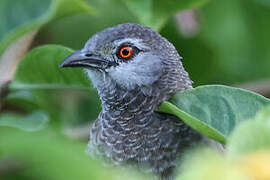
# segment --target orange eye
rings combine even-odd
[[[128,46],[124,46],[120,49],[119,53],[120,57],[126,59],[131,57],[133,53],[133,51],[132,47]]]

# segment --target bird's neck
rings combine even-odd
[[[119,112],[117,111],[124,112],[129,112],[129,114],[134,114],[134,115],[140,112],[152,112],[157,109],[157,108],[159,104],[159,98],[156,94],[154,95],[149,93],[145,93],[141,88],[137,88],[130,90],[128,90],[117,85],[113,83],[108,83],[101,89],[99,89],[99,94],[102,104],[103,113],[104,112]]]
[[[158,93],[150,89],[136,88],[129,90],[118,85],[111,79],[106,79],[106,81],[97,87],[98,91],[102,104],[102,111],[100,115],[104,117],[100,120],[105,120],[111,123],[115,123],[121,125],[133,124],[136,121],[137,122],[154,113],[154,112],[158,107],[162,98]],[[140,123],[145,123],[144,121]]]
[[[99,72],[90,70],[92,71],[86,71],[91,79],[93,84],[97,89],[102,105],[102,110],[99,116],[98,120],[102,125],[102,131],[113,132],[112,136],[117,136],[122,133],[127,134],[132,133],[136,134],[146,127],[151,125],[153,121],[155,114],[155,110],[158,108],[162,101],[166,100],[167,96],[162,94],[158,88],[152,88],[142,87],[134,88],[129,90],[126,88],[119,85],[112,79],[108,76]]]

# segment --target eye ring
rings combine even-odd
[[[119,53],[120,57],[124,59],[126,59],[130,58],[133,54],[133,48],[129,46],[124,46],[120,48]]]

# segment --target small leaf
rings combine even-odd
[[[209,1],[210,0],[186,0],[182,1],[176,0],[169,0],[165,1],[161,0],[140,0],[136,1],[130,0],[124,0],[122,1],[126,4],[130,11],[134,13],[137,17],[141,24],[149,26],[156,30],[159,30],[165,23],[169,17],[178,12],[185,9],[197,8]]]
[[[219,85],[209,85],[205,86],[202,86],[182,92],[177,94],[171,99],[167,102],[163,103],[161,107],[160,106],[160,111],[173,114],[179,117],[187,124],[199,132],[209,137],[222,143],[225,143],[227,138],[236,126],[241,122],[249,119],[254,117],[256,113],[264,107],[270,104],[270,100],[262,96],[255,93],[240,89]]]
[[[44,128],[47,123],[48,123],[49,119],[47,114],[41,111],[34,111],[34,112],[27,115],[21,115],[13,113],[2,113],[0,116],[0,126],[14,127],[27,131],[36,131],[41,129]]]
[[[78,13],[94,13],[93,9],[82,0],[23,0],[25,1],[17,0],[1,0],[0,3],[0,57],[7,47],[15,40],[27,33],[38,29],[49,22],[57,18]]]

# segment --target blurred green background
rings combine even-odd
[[[80,49],[91,36],[105,28],[121,23],[130,22],[138,23],[150,26],[158,31],[171,42],[173,43],[180,54],[183,58],[183,62],[186,69],[194,82],[194,86],[209,84],[224,84],[234,86],[238,86],[256,91],[266,96],[270,94],[270,87],[268,79],[270,78],[270,20],[270,2],[261,0],[233,0],[221,1],[213,0],[209,1],[205,0],[193,2],[203,2],[196,8],[188,9],[174,8],[178,11],[173,12],[166,20],[159,22],[159,16],[154,13],[160,2],[167,6],[167,12],[170,7],[170,2],[177,7],[181,5],[180,1],[147,1],[139,0],[135,1],[103,0],[86,0],[97,11],[96,15],[86,14],[79,14],[62,18],[47,24],[37,35],[34,42],[35,46],[46,44],[60,44],[75,49]],[[97,117],[97,108],[90,112],[85,105],[91,101],[87,94],[81,96],[81,101],[75,98],[63,110],[66,114],[66,108],[72,110],[65,120],[76,124],[89,121],[89,117]],[[156,16],[155,21],[147,16]]]
[[[205,4],[200,8],[194,10],[190,13],[181,13],[180,16],[171,16],[167,22],[159,29],[160,33],[175,45],[180,55],[184,57],[184,64],[191,77],[195,83],[195,86],[203,84],[218,83],[233,84],[265,79],[270,77],[270,20],[270,1],[264,0],[230,0],[222,1],[212,0]],[[96,16],[83,14],[61,19],[47,25],[38,35],[36,40],[42,43],[50,43],[61,44],[76,49],[82,48],[85,42],[95,33],[107,27],[121,23],[130,22],[141,23],[136,15],[124,1],[112,0],[87,0],[99,11]],[[184,25],[191,26],[186,33],[181,33]]]
[[[16,40],[28,32],[37,31],[31,43],[30,50],[42,45],[51,44],[62,45],[76,50],[82,48],[87,40],[97,32],[120,23],[130,22],[137,23],[152,27],[174,44],[179,53],[183,58],[183,64],[194,82],[194,86],[209,84],[225,84],[250,89],[270,98],[270,0],[165,0],[86,0],[82,2],[77,0],[0,0],[0,56],[2,55],[0,62],[0,180],[3,172],[13,179],[49,179],[75,179],[80,173],[81,179],[105,179],[112,176],[109,171],[105,176],[93,161],[85,159],[84,148],[87,144],[90,123],[96,118],[100,111],[99,100],[95,91],[81,91],[70,89],[39,88],[34,89],[7,87],[2,84],[3,70],[13,58],[4,58],[3,52]],[[23,83],[31,80],[30,75],[37,78],[37,84],[46,79],[47,75],[38,75],[38,70],[32,60],[50,60],[51,56],[56,57],[58,52],[56,46],[50,49],[49,54],[43,57],[25,56],[29,63],[22,64],[14,79],[18,82]],[[22,157],[23,167],[15,163],[11,157]],[[48,63],[50,69],[59,70],[57,65]],[[64,167],[56,177],[57,169],[60,166]],[[2,164],[16,168],[10,171]],[[26,168],[31,165],[38,168],[30,170]],[[23,131],[36,131],[34,135]],[[13,127],[23,130],[22,132],[9,127]],[[45,47],[41,53],[46,53]],[[71,50],[65,50],[66,55]],[[40,167],[40,161],[45,164]],[[79,168],[82,162],[84,168]],[[88,174],[88,170],[95,173]],[[24,59],[20,57],[18,61]]]

